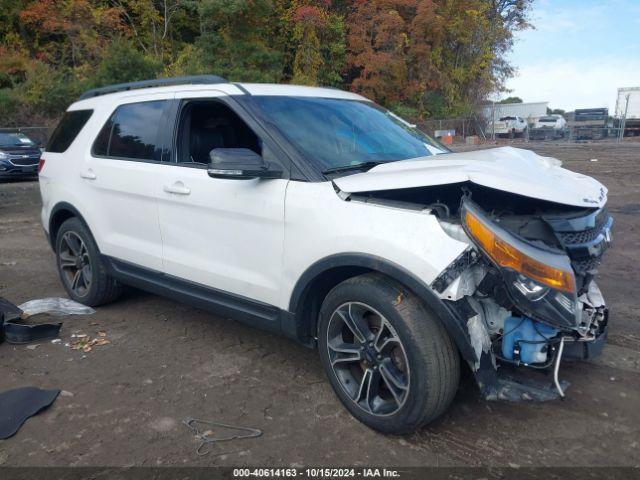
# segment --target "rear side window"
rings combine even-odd
[[[130,159],[145,160],[159,160],[161,154],[158,142],[158,133],[167,101],[163,100],[122,105],[118,107],[100,131],[93,145],[93,155]]]
[[[46,148],[47,152],[61,153],[67,150],[91,116],[94,110],[76,110],[66,112],[50,138]]]

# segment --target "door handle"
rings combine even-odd
[[[97,177],[95,173],[94,173],[92,169],[88,169],[88,170],[81,172],[80,175],[82,178],[90,180],[95,180]]]
[[[177,182],[170,186],[164,186],[163,189],[166,193],[169,193],[181,195],[189,195],[192,191],[181,182]]]

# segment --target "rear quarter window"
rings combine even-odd
[[[92,115],[93,110],[76,110],[66,112],[52,134],[46,147],[46,151],[56,153],[62,153],[67,150]]]
[[[168,102],[164,100],[159,100],[120,105],[107,121],[97,136],[93,146],[92,153],[97,156],[137,160],[161,160],[161,148],[158,144],[158,134],[164,110]]]

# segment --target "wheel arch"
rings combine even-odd
[[[55,251],[55,245],[57,234],[62,224],[67,220],[71,218],[78,218],[86,227],[93,239],[93,234],[89,226],[84,217],[77,208],[67,202],[59,202],[53,207],[49,218],[48,231],[49,241],[51,246]]]
[[[301,275],[294,288],[291,296],[288,310],[293,315],[298,337],[302,342],[308,344],[312,343],[316,334],[318,313],[323,300],[332,288],[343,281],[354,276],[366,273],[381,273],[401,283],[421,299],[438,317],[453,340],[463,358],[468,361],[476,362],[475,353],[471,345],[465,325],[423,281],[401,266],[375,255],[359,253],[344,253],[328,256],[314,263]]]

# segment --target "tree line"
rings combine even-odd
[[[527,18],[532,0],[121,0],[0,0],[0,119],[1,126],[50,123],[84,90],[114,83],[160,77],[212,73],[233,81],[277,82],[338,87],[358,92],[411,119],[467,115],[492,92],[501,90],[514,69],[504,57],[512,46],[514,31],[530,27]]]

